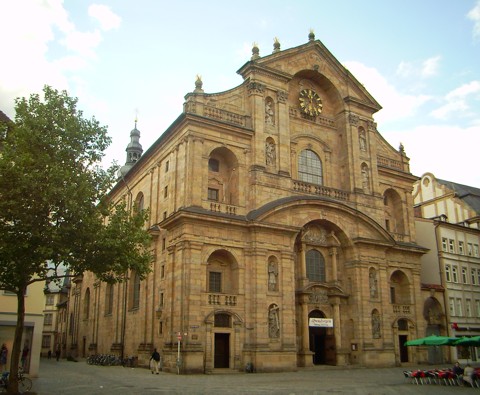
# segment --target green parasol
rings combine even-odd
[[[471,337],[463,337],[456,340],[453,344],[455,346],[469,346],[480,347],[480,336],[475,336]]]
[[[432,335],[427,337],[416,339],[410,340],[404,343],[405,346],[433,346],[448,345],[452,345],[459,339],[457,338],[442,336]]]

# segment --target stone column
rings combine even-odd
[[[329,251],[332,258],[331,257],[332,269],[332,279],[335,283],[336,282],[338,281],[337,264],[337,248],[335,247],[331,247],[330,251]]]
[[[313,366],[313,362],[312,353],[309,348],[309,324],[308,315],[309,311],[308,304],[308,295],[302,295],[300,303],[301,303],[301,317],[300,322],[302,339],[301,339],[300,364],[302,366]]]

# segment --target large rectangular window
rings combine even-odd
[[[449,252],[451,253],[455,253],[455,241],[453,239],[449,239]]]
[[[217,201],[219,200],[219,190],[217,189],[212,188],[208,188],[208,200]]]
[[[462,283],[466,284],[468,283],[467,268],[463,267],[462,268]]]
[[[466,299],[465,310],[466,308],[466,316],[468,317],[472,317],[471,305],[471,301],[470,299]]]
[[[49,313],[47,313],[46,315],[45,313],[44,320],[44,325],[52,325],[53,319],[53,314]]]
[[[449,308],[450,316],[455,316],[455,302],[454,298],[449,298]]]
[[[458,245],[459,253],[459,254],[464,255],[465,251],[464,250],[464,243],[463,241],[459,241]]]
[[[458,270],[457,266],[453,265],[452,266],[452,279],[454,283],[458,283]]]
[[[447,238],[442,238],[442,251],[447,252],[448,250],[448,242]]]
[[[43,335],[42,338],[42,348],[50,348],[51,344],[51,335]]]
[[[456,304],[456,310],[457,316],[463,316],[463,310],[462,299],[458,298],[457,297]]]
[[[451,282],[452,281],[451,278],[451,267],[450,265],[446,265],[445,268],[445,274],[446,280],[447,282]]]
[[[46,295],[46,305],[48,305],[49,306],[54,304],[54,295],[50,294]]]
[[[209,292],[213,292],[220,293],[222,289],[221,286],[221,278],[222,276],[220,272],[209,272]]]
[[[472,256],[473,254],[473,247],[472,243],[467,243],[467,254],[468,256]]]
[[[476,285],[477,281],[476,274],[476,269],[471,269],[471,284]]]

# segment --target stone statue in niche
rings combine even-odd
[[[372,334],[373,338],[377,339],[381,337],[380,326],[380,316],[378,312],[376,311],[375,310],[372,314]]]
[[[271,99],[267,99],[265,102],[265,123],[268,125],[273,125],[275,124],[275,120],[273,106],[273,102]]]
[[[271,141],[267,141],[265,145],[266,161],[266,165],[275,165],[276,159],[275,144]]]
[[[272,338],[279,338],[280,333],[279,312],[279,307],[274,304],[270,306],[268,316],[269,337]]]
[[[366,151],[367,149],[367,145],[365,131],[362,129],[361,128],[359,135],[359,140],[360,150],[362,151]]]
[[[272,261],[270,261],[268,265],[268,287],[269,291],[275,291],[279,288],[277,288],[278,280],[278,268],[276,262]]]
[[[366,166],[362,166],[361,170],[362,178],[362,185],[363,189],[365,192],[369,191],[369,178],[368,167]]]
[[[378,295],[378,289],[376,272],[372,270],[369,274],[369,279],[370,295],[372,298],[376,298]]]

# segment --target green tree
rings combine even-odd
[[[82,112],[77,109],[77,99],[69,97],[66,91],[60,92],[46,85],[41,96],[33,93],[29,98],[17,98],[15,102],[15,120],[0,126],[0,288],[17,294],[18,314],[14,342],[11,355],[11,377],[15,377],[18,371],[25,312],[25,293],[28,286],[37,281],[52,280],[51,274],[61,265],[67,268],[71,277],[90,270],[101,280],[110,282],[121,281],[129,270],[135,270],[142,278],[148,273],[152,259],[150,248],[151,237],[145,227],[147,214],[144,210],[129,212],[124,204],[111,202],[108,193],[115,182],[116,166],[112,165],[107,171],[100,166],[104,151],[110,143],[106,127],[100,126],[95,118],[85,119]],[[11,379],[10,393],[17,393],[17,383]]]

